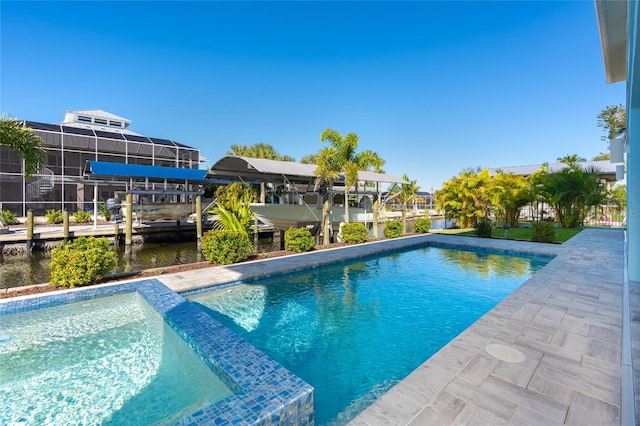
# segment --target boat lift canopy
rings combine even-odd
[[[274,160],[234,156],[226,156],[219,160],[209,169],[208,176],[212,178],[235,179],[242,181],[253,180],[251,181],[271,182],[284,178],[292,182],[308,182],[317,177],[315,173],[317,165]],[[405,184],[409,182],[390,174],[365,171],[358,171],[358,180],[362,182],[390,183]]]

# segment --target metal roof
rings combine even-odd
[[[158,179],[177,182],[192,181],[206,181],[207,170],[179,168],[119,163],[96,161],[87,161],[87,166],[84,174],[93,179],[139,178],[143,178]]]
[[[609,180],[615,180],[616,170],[616,164],[611,163],[609,160],[604,160],[600,161],[594,161],[578,162],[577,164],[584,170],[596,170],[596,175],[605,177]],[[494,177],[499,170],[505,173],[511,173],[517,175],[529,176],[541,169],[543,165],[541,163],[536,165],[514,166],[507,167],[489,168],[490,174]],[[552,163],[548,165],[548,171],[551,173],[557,173],[569,166],[565,163]]]
[[[209,177],[245,180],[254,180],[267,182],[281,179],[285,177],[289,180],[302,180],[307,182],[316,177],[315,171],[317,166],[314,164],[305,164],[293,162],[234,156],[226,156],[216,162],[209,170]],[[392,175],[388,174],[365,171],[358,171],[358,177],[359,181],[370,181],[375,182],[398,183],[408,183],[402,179]]]

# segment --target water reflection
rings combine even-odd
[[[125,254],[124,246],[120,245],[115,262],[113,273],[165,267],[182,264],[204,262],[202,254],[197,251],[196,241],[177,243],[148,243],[131,246],[131,251],[129,255]],[[35,251],[29,256],[25,253],[11,256],[0,255],[0,289],[47,283],[50,279],[50,252]],[[271,251],[279,249],[270,239],[259,240],[259,252]]]

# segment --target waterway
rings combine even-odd
[[[197,251],[196,241],[175,243],[168,242],[162,243],[148,243],[132,246],[132,251],[129,256],[125,254],[122,244],[117,253],[116,263],[113,273],[126,272],[192,263],[203,262],[202,255]],[[50,252],[34,251],[29,257],[25,254],[15,255],[0,255],[0,289],[47,283],[50,279],[49,263],[50,259]],[[280,250],[279,242],[268,239],[260,240],[258,249],[258,253]],[[440,229],[444,227],[443,221],[435,219],[432,223],[432,229]],[[378,231],[379,236],[383,235],[383,225],[381,224]],[[412,223],[408,222],[408,232],[412,232]]]

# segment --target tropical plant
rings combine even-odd
[[[356,152],[359,140],[356,134],[350,133],[343,137],[336,130],[326,129],[320,136],[321,142],[328,142],[329,146],[322,147],[317,155],[317,165],[315,173],[317,177],[316,187],[329,186],[340,177],[344,178],[345,190],[344,188],[345,223],[349,222],[348,199],[350,187],[356,185],[358,180],[358,171],[368,170],[372,169],[380,173],[384,161],[376,152],[368,151]],[[326,246],[329,242],[328,227],[328,221],[329,201],[328,194],[325,194],[322,223],[324,237],[323,241]]]
[[[558,157],[557,160],[560,163],[569,164],[586,161],[585,157],[581,157],[577,154],[572,154],[570,155],[568,154],[563,157]]]
[[[607,153],[600,153],[596,156],[593,157],[592,161],[599,161],[610,160],[611,158],[611,156],[609,152],[605,152]]]
[[[492,209],[496,222],[501,223],[506,227],[512,228],[517,227],[521,209],[534,200],[529,179],[521,175],[515,175],[511,173],[505,173],[501,171],[497,171],[496,175],[492,177],[488,190],[488,194]]]
[[[251,146],[243,145],[232,145],[229,151],[227,151],[226,155],[233,155],[245,157],[266,159],[284,161],[295,161],[291,156],[281,155],[269,144],[259,143]]]
[[[47,223],[52,224],[59,224],[63,222],[63,211],[54,209],[50,209],[45,211],[45,217],[47,221]]]
[[[64,243],[52,250],[50,266],[51,274],[50,285],[73,287],[94,283],[100,280],[113,269],[116,255],[111,249],[109,240],[105,238],[80,237],[69,243]]]
[[[309,229],[305,228],[298,228],[290,227],[285,233],[285,249],[299,253],[305,252],[309,251],[313,249],[315,245],[313,237]]]
[[[211,230],[203,235],[201,239],[201,248],[203,256],[208,261],[220,265],[225,265],[235,263],[246,259],[253,251],[253,246],[248,236],[245,232],[233,230]]]
[[[402,206],[401,216],[402,228],[402,233],[406,235],[407,229],[407,220],[406,215],[408,203],[415,199],[415,194],[420,188],[417,184],[417,180],[410,180],[408,176],[405,174],[402,179],[408,183],[398,184],[394,184],[389,188],[389,193],[393,195],[397,194],[396,198],[401,202]]]
[[[550,222],[540,221],[542,222],[536,222],[532,224],[531,237],[531,241],[538,242],[555,242],[556,233],[554,224]]]
[[[345,223],[342,227],[341,232],[343,241],[350,244],[358,244],[366,242],[368,238],[368,232],[365,225],[362,223]]]
[[[618,209],[623,211],[626,210],[627,190],[626,185],[620,184],[613,187],[610,196],[610,200]]]
[[[402,236],[402,225],[400,221],[394,220],[390,220],[385,222],[383,233],[387,238],[396,238]]]
[[[11,211],[7,210],[2,210],[0,213],[0,221],[5,225],[10,225],[18,223],[15,216]]]
[[[575,163],[571,163],[561,171],[556,173],[542,173],[536,176],[535,181],[536,190],[543,202],[549,205],[553,209],[556,221],[560,227],[570,228],[581,226],[591,207],[600,205],[607,199],[607,194],[603,185],[595,176],[595,170],[585,170]]]
[[[100,202],[98,205],[98,209],[100,214],[104,217],[104,219],[108,221],[110,220],[112,215],[110,210],[107,207],[105,202]]]
[[[603,109],[597,117],[597,126],[602,127],[606,134],[600,138],[604,141],[608,141],[617,137],[626,131],[626,108],[621,104],[617,105],[609,106]]]
[[[414,222],[414,231],[418,233],[428,233],[430,229],[432,224],[430,219],[425,217],[423,218],[417,218]]]
[[[25,121],[20,121],[5,114],[0,117],[0,145],[14,151],[22,157],[24,161],[24,177],[27,179],[40,170],[46,154],[46,150],[41,139],[31,128],[27,127]]]
[[[450,220],[453,219],[457,220],[462,228],[474,227],[478,220],[484,217],[488,217],[490,206],[489,192],[491,176],[488,170],[472,169],[466,169],[457,176],[443,183],[443,188],[435,192],[435,197],[436,207],[445,212],[445,217]]]
[[[77,210],[79,211],[74,212],[73,217],[75,222],[78,223],[86,223],[90,221],[91,219],[91,214],[92,213],[81,210]]]
[[[214,229],[219,230],[223,230],[234,231],[243,233],[248,237],[251,233],[252,219],[253,221],[254,214],[249,205],[249,204],[239,199],[228,199],[226,203],[218,202],[213,210],[214,214],[218,215],[218,221],[214,224]]]
[[[487,219],[482,219],[475,224],[474,229],[474,235],[484,238],[490,238],[492,235],[493,225],[491,221]]]

